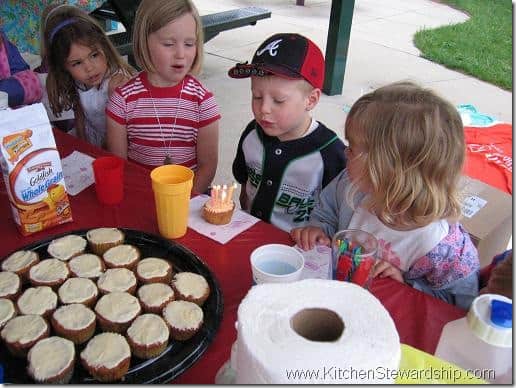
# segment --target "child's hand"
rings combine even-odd
[[[380,260],[375,266],[373,272],[373,277],[377,277],[384,278],[389,277],[402,283],[404,283],[404,281],[402,273],[399,269],[388,262],[384,260]]]
[[[301,249],[306,250],[304,251],[313,249],[315,244],[321,245],[325,245],[330,246],[331,241],[326,235],[322,229],[317,227],[312,227],[308,226],[310,227],[296,228],[292,229],[290,233],[291,237]]]

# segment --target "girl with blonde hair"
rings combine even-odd
[[[195,77],[201,69],[203,54],[203,35],[201,21],[197,10],[191,0],[143,0],[138,7],[133,32],[133,51],[136,62],[144,70],[112,94],[107,108],[108,122],[108,149],[114,153],[149,168],[172,163],[190,167],[195,173],[192,190],[199,193],[206,192],[216,172],[218,157],[219,110],[212,93],[203,86]]]
[[[134,71],[120,56],[98,23],[88,14],[77,7],[66,5],[58,5],[46,10],[43,22],[43,38],[42,57],[48,66],[48,75],[46,79],[46,86],[50,108],[55,116],[59,117],[62,112],[72,108],[75,116],[75,126],[78,136],[97,146],[101,147],[105,146],[106,128],[106,119],[105,110],[108,98],[116,87],[128,81]]]
[[[392,278],[464,308],[468,308],[472,300],[478,293],[478,277],[479,265],[478,254],[468,234],[457,221],[461,212],[458,185],[465,157],[463,126],[459,114],[451,104],[431,91],[410,82],[400,82],[385,86],[363,96],[353,105],[346,119],[345,134],[350,146],[346,150],[347,168],[323,190],[310,218],[310,226],[291,230],[291,237],[304,249],[311,249],[316,243],[329,244],[334,232],[343,229],[362,229],[375,235],[379,243],[379,261],[374,270],[374,276]]]

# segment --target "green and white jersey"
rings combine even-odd
[[[253,120],[248,125],[241,136],[233,166],[233,175],[246,191],[248,202],[242,206],[249,213],[288,232],[293,228],[306,225],[318,194],[337,174],[345,168],[344,144],[333,131],[313,119],[308,133],[301,138],[282,142],[278,138],[266,135],[261,127]]]

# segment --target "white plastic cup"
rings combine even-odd
[[[253,278],[253,284],[293,282],[300,279],[304,266],[304,258],[302,254],[294,248],[290,246],[281,244],[268,244],[256,248],[252,253],[250,258]]]

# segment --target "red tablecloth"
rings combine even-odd
[[[184,237],[176,240],[198,255],[210,268],[218,279],[224,298],[224,313],[220,328],[213,342],[202,356],[191,368],[174,380],[175,383],[212,384],[218,370],[229,357],[231,346],[236,338],[235,322],[238,305],[249,289],[252,281],[249,257],[253,249],[266,243],[276,243],[293,244],[288,234],[267,223],[260,222],[255,225],[226,244],[222,245],[189,229]],[[154,202],[148,170],[128,161],[125,171],[125,198],[121,204],[114,206],[103,206],[97,202],[93,185],[74,197],[70,197],[74,221],[24,238],[18,231],[13,220],[4,183],[0,184],[0,240],[0,260],[9,253],[23,246],[50,236],[73,230],[105,226],[113,226],[137,229],[150,233],[159,234],[156,221]],[[380,299],[394,320],[402,342],[430,353],[434,352],[443,326],[449,321],[465,316],[464,311],[420,292],[410,287],[388,279],[374,281],[370,291]],[[94,156],[99,156],[105,152],[73,137],[55,130],[56,142],[62,158],[76,150]]]

